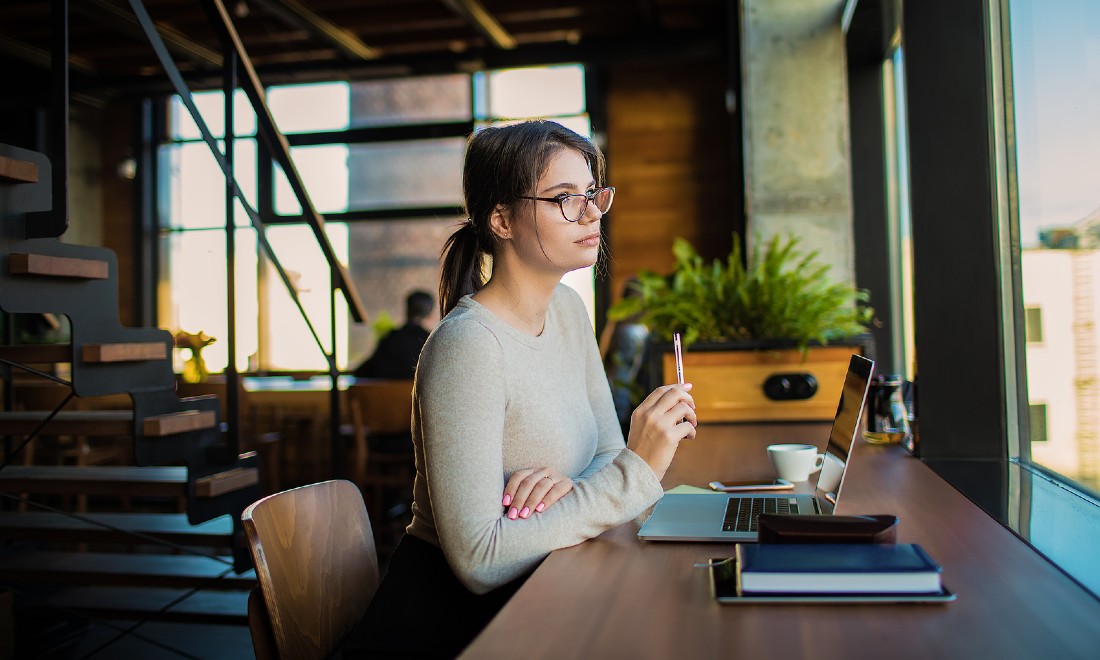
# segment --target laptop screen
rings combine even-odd
[[[838,407],[832,426],[823,464],[819,472],[815,493],[824,513],[831,513],[839,499],[844,477],[856,435],[859,431],[874,364],[872,360],[853,354],[846,374]]]

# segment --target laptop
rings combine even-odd
[[[822,468],[810,478],[815,484],[814,494],[781,492],[723,494],[697,493],[665,494],[637,533],[641,540],[657,541],[750,542],[757,540],[756,518],[762,513],[832,515],[839,499],[844,476],[850,463],[852,450],[868,393],[874,361],[858,355],[853,355],[846,374],[836,414],[834,418]]]

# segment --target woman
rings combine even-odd
[[[445,244],[440,290],[443,318],[425,345],[418,364],[413,397],[413,433],[416,462],[413,517],[360,630],[355,647],[370,656],[452,657],[469,643],[545,557],[555,549],[573,545],[633,519],[662,496],[660,482],[681,439],[694,437],[696,419],[688,385],[659,387],[634,411],[626,447],[589,319],[579,296],[559,282],[565,273],[595,264],[601,247],[600,222],[613,201],[614,189],[603,187],[603,155],[588,140],[553,122],[536,121],[479,131],[468,141],[463,180],[468,221]],[[491,257],[492,275],[483,281],[483,257]]]

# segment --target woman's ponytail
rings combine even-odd
[[[477,292],[483,285],[483,258],[476,228],[471,221],[467,221],[448,238],[441,252],[442,264],[439,289],[439,297],[442,315],[449,313],[463,296]]]

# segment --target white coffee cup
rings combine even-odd
[[[800,482],[808,480],[810,474],[821,469],[824,459],[824,454],[819,454],[815,445],[803,444],[776,444],[768,446],[767,451],[778,477],[793,482]]]
[[[821,468],[821,474],[818,481],[817,488],[824,492],[836,493],[840,486],[844,468],[844,462],[829,452],[826,456]]]

